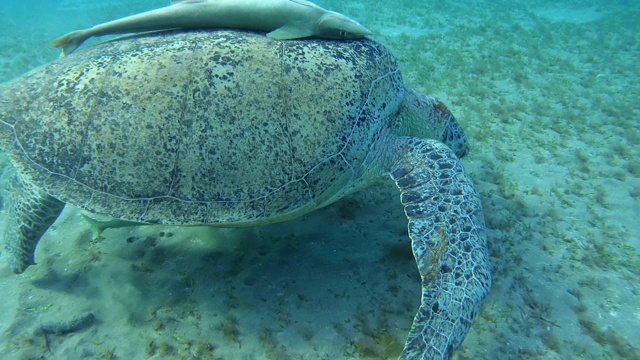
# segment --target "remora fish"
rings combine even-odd
[[[275,39],[290,39],[310,37],[337,39],[356,39],[372,33],[355,21],[341,14],[324,9],[308,1],[302,0],[174,0],[170,6],[130,16],[102,24],[86,29],[72,32],[53,41],[50,45],[54,47],[60,47],[65,55],[71,53],[87,39],[94,36],[174,29],[229,28],[262,31],[269,31],[268,36]]]

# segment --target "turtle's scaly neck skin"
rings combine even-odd
[[[469,151],[469,147],[466,135],[450,111],[443,103],[433,96],[428,96],[420,94],[409,88],[405,88],[404,97],[402,104],[397,116],[392,120],[391,125],[392,131],[399,136],[413,136],[432,139],[437,139],[446,144],[460,158],[464,157]]]

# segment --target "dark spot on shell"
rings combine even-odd
[[[432,306],[432,310],[434,313],[438,313],[439,311],[439,303],[436,301]]]

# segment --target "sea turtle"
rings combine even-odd
[[[52,62],[0,87],[0,145],[8,154],[18,173],[13,203],[7,210],[10,221],[6,235],[12,270],[20,274],[32,263],[35,246],[67,202],[93,212],[140,223],[207,224],[222,226],[243,226],[288,220],[327,205],[387,174],[396,182],[408,221],[408,231],[417,265],[422,278],[422,298],[401,359],[447,359],[461,343],[490,285],[484,220],[480,200],[458,158],[468,153],[467,139],[451,112],[436,98],[419,94],[404,85],[395,57],[383,46],[371,40],[348,41],[316,40],[275,41],[257,33],[234,31],[192,31],[147,34],[108,42]]]

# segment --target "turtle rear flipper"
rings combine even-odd
[[[486,247],[486,235],[481,204],[479,197],[456,156],[448,147],[438,141],[413,138],[403,138],[399,152],[399,160],[390,173],[401,192],[401,200],[409,222],[408,229],[413,251],[422,280],[422,300],[400,359],[449,359],[462,342],[490,287],[490,272]]]
[[[62,211],[65,204],[19,177],[14,183],[11,203],[7,210],[8,221],[5,236],[7,252],[10,266],[13,272],[18,274],[24,272],[28,266],[35,264],[34,257],[35,248],[41,238]]]

